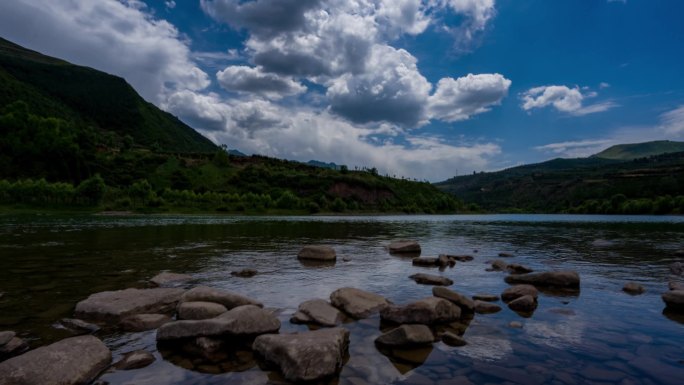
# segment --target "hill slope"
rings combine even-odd
[[[684,142],[666,141],[654,141],[641,143],[616,145],[592,156],[592,157],[597,158],[617,160],[631,160],[639,158],[654,156],[668,153],[683,152],[684,150]]]

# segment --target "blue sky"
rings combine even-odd
[[[615,144],[662,139],[684,140],[684,48],[683,2],[674,0],[296,0],[123,0],[77,1],[19,0],[0,3],[0,36],[39,51],[124,77],[147,99],[175,115],[216,142],[241,151],[304,161],[312,159],[354,166],[376,167],[385,174],[437,181],[474,171],[493,170],[552,158],[586,156]]]

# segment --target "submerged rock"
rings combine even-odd
[[[339,310],[331,305],[327,301],[320,299],[315,299],[306,301],[299,305],[298,312],[303,314],[308,318],[308,322],[319,324],[325,326],[334,326],[342,322],[344,316]],[[297,318],[303,320],[301,316]]]
[[[420,284],[431,285],[448,286],[452,285],[453,281],[445,277],[440,276],[421,273],[417,273],[419,274],[414,274],[408,277]]]
[[[637,283],[633,282],[628,282],[623,286],[622,290],[627,293],[633,295],[637,295],[641,294],[645,292],[645,290],[643,286]]]
[[[124,318],[119,324],[120,328],[125,331],[138,332],[156,329],[165,324],[172,321],[170,316],[162,314],[138,314]]]
[[[483,314],[489,314],[496,313],[502,310],[500,306],[493,303],[483,301],[479,300],[475,300],[474,302],[475,306],[474,309],[476,313]]]
[[[376,339],[375,342],[382,345],[391,346],[406,346],[430,344],[434,341],[434,337],[431,331],[427,326],[420,324],[414,324],[410,325],[402,325],[383,334]]]
[[[389,252],[394,254],[409,253],[421,253],[421,247],[418,242],[410,240],[400,240],[393,242],[389,245]]]
[[[178,302],[184,292],[184,289],[168,288],[156,288],[154,289],[130,289],[115,291],[109,291],[93,294],[76,305],[75,314],[77,318],[113,323],[117,323],[122,319],[130,315],[152,313],[172,313],[175,309]]]
[[[60,324],[71,331],[77,334],[91,334],[95,333],[100,330],[99,326],[77,319],[65,318],[60,320]]]
[[[108,367],[111,361],[111,351],[96,337],[88,335],[69,338],[28,352],[22,355],[0,363],[0,383],[5,384],[38,385],[77,385],[89,383]]]
[[[163,286],[176,285],[184,283],[193,279],[193,277],[189,275],[185,274],[180,274],[168,272],[163,272],[150,279],[150,282],[158,286]]]
[[[229,310],[224,306],[218,303],[197,301],[195,302],[183,302],[178,305],[178,319],[189,320],[199,320],[213,318],[224,313]]]
[[[254,305],[260,307],[264,306],[259,302],[250,298],[234,293],[213,288],[204,286],[199,286],[189,290],[182,295],[180,299],[181,302],[212,302],[220,304],[224,306],[229,310],[239,306],[250,305]]]
[[[258,271],[254,269],[241,269],[243,270],[235,271],[231,272],[231,275],[234,276],[245,278],[249,278],[254,276],[258,274]]]
[[[334,249],[328,246],[318,245],[308,245],[310,246],[305,246],[299,251],[298,256],[299,259],[307,260],[326,261],[334,261],[336,258],[336,253]]]
[[[502,252],[498,253],[499,258],[500,257],[504,257],[509,258],[514,257],[514,254],[506,252]]]
[[[450,259],[461,262],[466,262],[474,260],[474,257],[469,255],[451,255],[447,254],[446,256]]]
[[[461,294],[449,289],[445,287],[437,286],[439,287],[433,287],[432,291],[434,296],[445,299],[451,302],[460,307],[462,311],[473,312],[474,308],[474,302],[469,298]]]
[[[419,324],[430,325],[440,323],[448,323],[459,319],[461,314],[460,308],[452,303],[444,299],[435,297],[431,297],[410,303],[404,306],[398,306],[392,305],[380,311],[380,315],[383,320],[400,324]]]
[[[521,284],[510,287],[506,289],[502,292],[501,297],[504,302],[509,302],[521,297],[528,295],[532,297],[536,300],[538,297],[538,290],[533,285],[525,284]]]
[[[672,281],[668,283],[668,286],[669,290],[684,290],[684,283],[676,282]]]
[[[533,272],[534,270],[528,267],[518,264],[509,264],[506,268],[507,271],[512,274],[525,274]]]
[[[665,303],[668,309],[675,311],[684,311],[684,290],[671,290],[661,295],[662,299]]]
[[[439,259],[434,257],[418,257],[412,259],[412,265],[417,266],[435,267],[439,265]]]
[[[150,353],[144,350],[138,350],[125,354],[121,360],[114,364],[114,368],[121,370],[129,370],[143,368],[148,366],[156,360],[154,356]]]
[[[277,332],[280,327],[280,321],[269,311],[253,305],[245,305],[237,307],[214,318],[202,320],[184,320],[171,322],[161,326],[157,332],[157,340],[169,340],[196,337],[231,336],[238,337],[254,336],[267,333]]]
[[[450,332],[445,332],[442,336],[441,338],[444,343],[450,346],[458,347],[467,345],[467,341],[461,337],[454,333]]]
[[[580,278],[578,273],[573,271],[554,271],[550,272],[533,273],[516,275],[510,275],[505,278],[505,281],[510,284],[530,284],[536,286],[558,288],[563,288],[578,289],[580,286]]]
[[[491,270],[494,271],[504,271],[507,269],[508,265],[505,261],[501,260],[496,260],[491,263]]]
[[[508,307],[512,310],[523,313],[530,313],[534,311],[537,306],[537,302],[536,298],[530,295],[524,295],[515,299],[508,303]]]
[[[676,275],[680,275],[684,274],[684,263],[680,262],[675,262],[671,264],[670,263],[669,267],[671,274]]]
[[[268,361],[277,365],[287,380],[294,382],[315,381],[334,375],[342,368],[344,358],[348,351],[349,339],[349,331],[343,328],[334,328],[294,334],[280,335],[269,334],[257,337],[253,344],[253,349]]]
[[[332,305],[342,310],[346,313],[357,319],[369,317],[372,314],[381,310],[390,305],[390,301],[379,295],[354,288],[341,288],[331,293],[330,298]]]

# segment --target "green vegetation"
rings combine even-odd
[[[592,156],[597,158],[617,160],[630,160],[670,153],[680,152],[684,152],[684,142],[666,141],[654,141],[642,143],[616,145]]]
[[[298,214],[323,212],[350,213],[372,212],[451,213],[464,209],[460,201],[429,184],[380,176],[375,168],[351,171],[346,166],[320,167],[259,156],[232,155],[226,148],[217,146],[180,121],[143,100],[123,79],[47,57],[0,39],[0,204],[7,208],[37,207],[43,209],[131,210],[149,212],[205,212]]]

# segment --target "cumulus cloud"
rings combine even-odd
[[[261,95],[271,99],[279,99],[285,96],[296,95],[305,92],[307,88],[291,78],[285,77],[270,73],[265,73],[259,68],[244,66],[230,66],[223,70],[218,72],[216,76],[221,87],[226,90],[235,92]]]
[[[124,77],[147,99],[160,104],[168,93],[181,89],[199,90],[209,86],[209,76],[192,62],[188,46],[180,37],[178,30],[168,22],[156,19],[146,12],[144,5],[138,2],[62,0],[58,1],[25,0],[0,2],[0,35],[18,43],[49,55],[56,56],[81,65],[89,66]]]
[[[532,88],[522,94],[521,98],[523,102],[522,107],[526,112],[536,108],[543,108],[548,106],[552,106],[558,110],[575,116],[581,116],[594,113],[603,112],[618,106],[617,104],[611,101],[607,101],[593,104],[587,106],[583,106],[583,101],[587,98],[597,97],[597,92],[587,91],[584,95],[579,87],[570,88],[566,86],[551,85]]]
[[[456,79],[450,78],[443,78],[438,82],[436,92],[428,99],[429,118],[451,122],[465,120],[474,115],[489,111],[491,106],[500,104],[502,100],[507,94],[511,81],[499,74],[482,74],[478,75],[468,74],[467,76]]]

